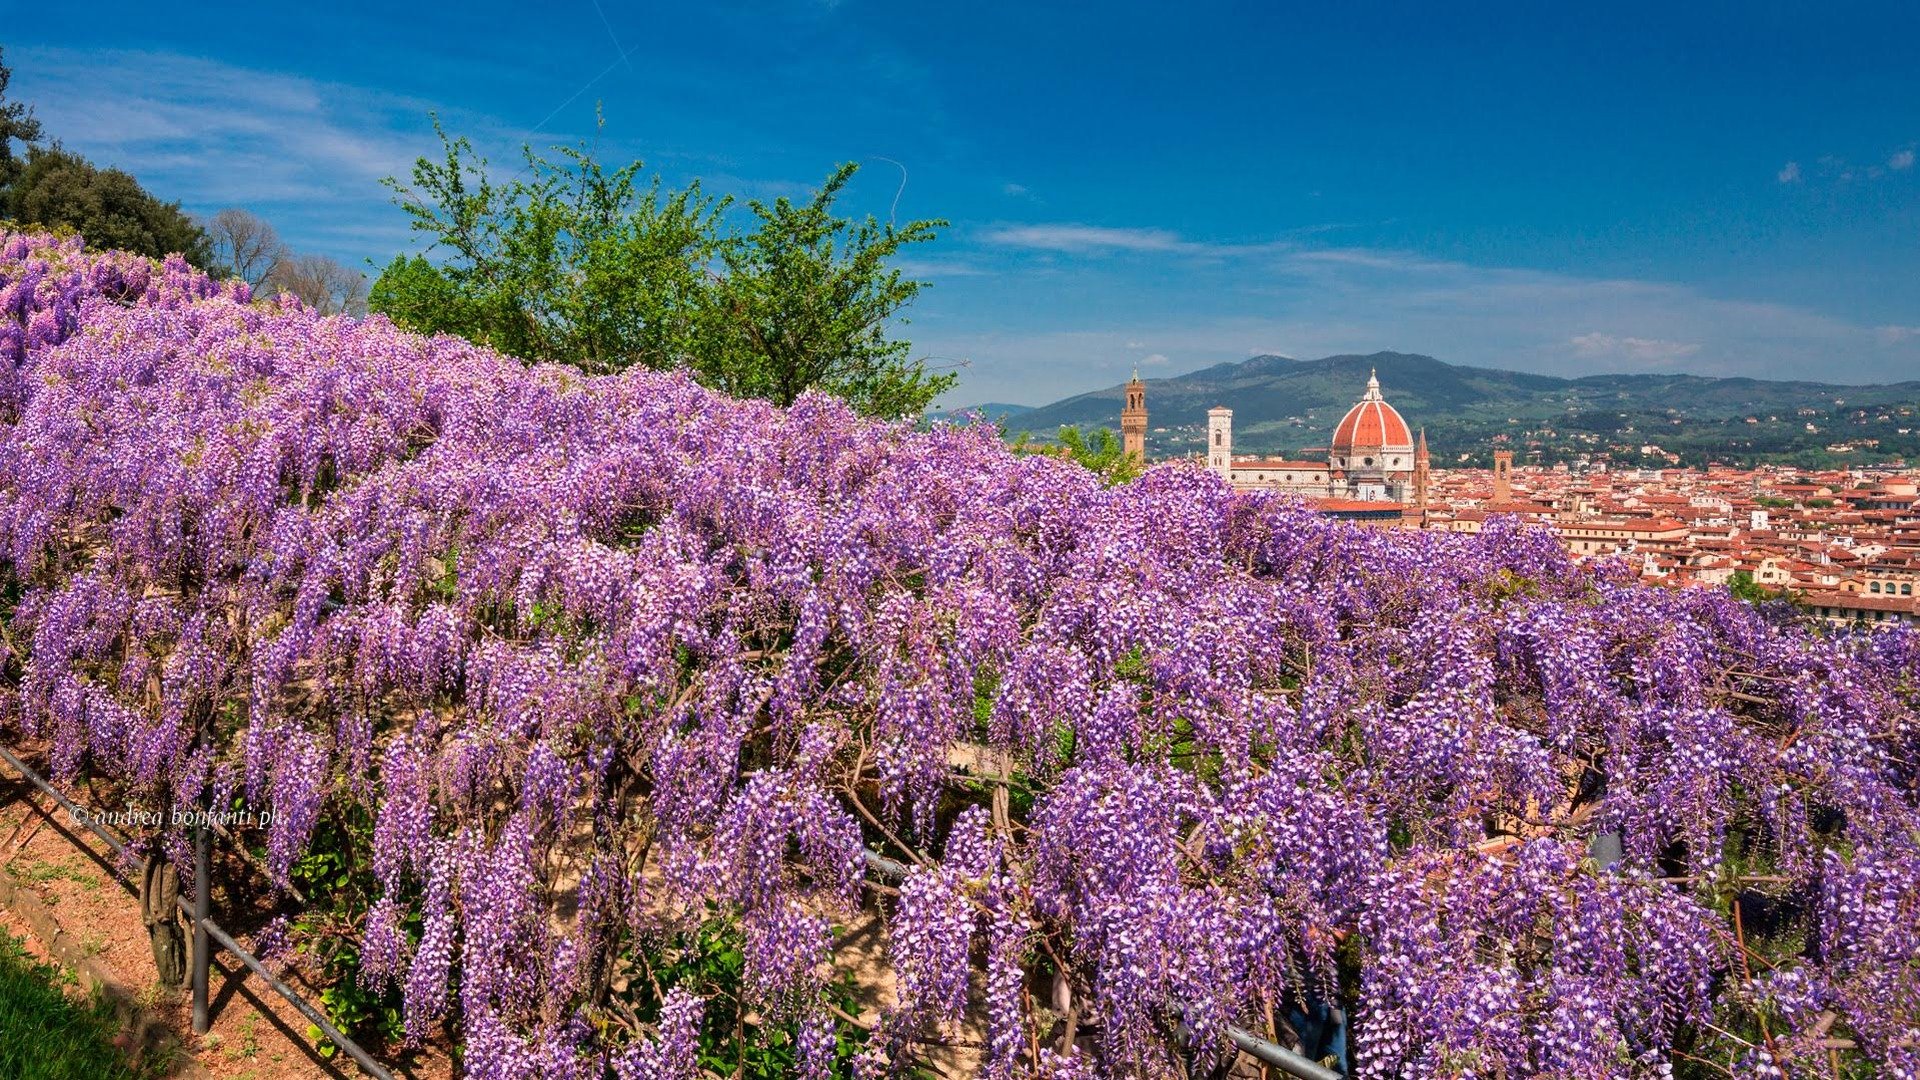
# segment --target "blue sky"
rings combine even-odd
[[[746,196],[801,194],[840,160],[863,161],[852,208],[953,222],[909,261],[932,285],[910,312],[915,351],[963,371],[949,404],[1044,401],[1121,380],[1136,364],[1150,379],[1268,351],[1303,357],[1391,348],[1469,363],[1561,374],[1632,370],[1871,381],[1920,377],[1920,14],[1915,4],[1267,5],[781,3],[638,5],[611,0],[553,0],[548,4],[248,6],[243,14],[195,5],[35,4],[9,15],[5,45],[16,97],[33,103],[52,136],[201,213],[236,204],[267,215],[291,243],[363,266],[415,244],[378,182],[433,148],[429,111],[509,165],[521,144],[595,139],[604,158],[643,158],[668,178]]]

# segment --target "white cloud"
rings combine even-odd
[[[333,255],[357,266],[369,253],[381,261],[410,244],[409,224],[380,187],[382,177],[407,175],[415,158],[435,145],[428,118],[433,102],[167,52],[23,47],[8,52],[20,98],[31,101],[50,134],[100,165],[125,168],[153,192],[198,215],[237,205],[262,213],[295,248]],[[494,119],[441,108],[450,128],[471,133],[483,148],[512,146],[522,137]]]
[[[1018,183],[1008,182],[1002,186],[1002,193],[1009,196],[1016,197],[1022,197],[1029,194],[1029,189],[1025,186]]]
[[[1890,325],[1883,325],[1876,328],[1876,334],[1882,343],[1888,345],[1898,345],[1909,341],[1920,340],[1920,326]]]
[[[23,98],[31,98],[47,128],[77,150],[142,176],[194,174],[192,189],[171,193],[189,205],[332,198],[349,185],[370,184],[405,171],[423,147],[416,135],[394,130],[396,118],[423,128],[430,103],[171,53],[21,48],[15,61]]]
[[[1295,264],[1331,264],[1359,269],[1407,273],[1442,271],[1456,265],[1407,252],[1378,249],[1346,248],[1325,248],[1290,251],[1286,257]]]
[[[296,248],[336,256],[357,267],[370,254],[378,263],[419,243],[405,215],[392,205],[380,179],[408,176],[416,158],[439,150],[428,114],[438,113],[448,130],[468,136],[498,176],[516,171],[521,145],[566,142],[566,135],[539,131],[436,101],[242,66],[177,52],[76,49],[52,46],[21,46],[7,49],[17,98],[32,102],[49,133],[98,164],[125,168],[155,193],[198,215],[240,205],[263,215]],[[812,185],[734,176],[719,158],[651,146],[646,157],[693,161],[711,189],[764,198],[807,196]],[[564,81],[552,95],[528,102],[528,122],[576,85]],[[966,275],[970,269],[948,265],[942,276]]]
[[[1205,245],[1190,243],[1169,230],[1138,228],[1116,228],[1075,224],[1007,225],[984,234],[985,242],[998,246],[1078,253],[1101,251],[1155,252],[1185,252],[1206,250]]]
[[[1146,227],[1109,227],[1066,222],[1049,223],[1011,224],[991,228],[979,236],[979,240],[994,247],[1087,256],[1122,254],[1174,255],[1213,262],[1284,253],[1306,253],[1293,238],[1246,241],[1192,239],[1169,229]],[[1334,259],[1343,257],[1339,251],[1328,251],[1323,256]]]
[[[1813,179],[1830,183],[1848,184],[1858,181],[1874,181],[1893,173],[1912,169],[1916,162],[1916,145],[1910,144],[1891,153],[1884,163],[1857,164],[1837,155],[1825,154],[1817,158],[1810,173]],[[1783,184],[1801,182],[1806,175],[1797,161],[1790,161],[1778,172],[1778,179]]]
[[[1592,332],[1570,338],[1569,344],[1579,356],[1593,358],[1619,358],[1648,363],[1665,363],[1691,356],[1699,352],[1701,348],[1699,344],[1629,336],[1622,337],[1599,332]]]
[[[969,262],[951,259],[929,259],[897,258],[890,264],[893,268],[899,270],[904,277],[911,279],[932,279],[991,276],[994,271]]]
[[[1139,364],[1143,366],[1164,366],[1170,363],[1169,357],[1161,353],[1152,353],[1140,359]]]

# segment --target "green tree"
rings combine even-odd
[[[1735,597],[1757,605],[1777,601],[1784,601],[1795,607],[1803,606],[1804,602],[1801,594],[1789,588],[1773,589],[1757,583],[1750,571],[1740,570],[1733,573],[1729,578],[1728,587]]]
[[[780,198],[771,204],[749,202],[757,229],[718,249],[724,272],[714,280],[698,367],[711,383],[738,395],[764,397],[786,406],[807,388],[818,387],[842,397],[866,414],[893,417],[915,414],[955,382],[954,373],[934,373],[909,357],[909,343],[889,337],[888,322],[924,286],[887,265],[903,246],[931,239],[945,221],[914,221],[901,228],[869,217],[859,223],[834,215],[834,205],[858,166],[841,164],[806,204]]]
[[[1053,442],[1033,442],[1027,432],[1023,432],[1010,444],[1013,452],[1023,454],[1047,454],[1072,460],[1100,476],[1109,485],[1125,483],[1139,476],[1143,469],[1143,462],[1124,451],[1123,441],[1109,428],[1095,428],[1086,433],[1074,425],[1060,427]]]
[[[562,149],[557,160],[526,151],[526,175],[497,185],[468,141],[442,132],[443,157],[417,160],[410,184],[388,180],[397,202],[446,257],[437,268],[415,260],[396,260],[372,290],[371,305],[410,329],[453,332],[525,359],[569,363],[597,373],[638,366],[657,368],[680,366],[692,340],[705,283],[703,270],[715,252],[718,217],[726,202],[708,197],[695,185],[671,192],[656,178],[646,187],[637,182],[642,162],[608,172],[583,149]]]
[[[478,313],[471,310],[469,301],[442,272],[421,255],[400,255],[387,265],[373,284],[368,297],[368,309],[386,314],[398,324],[419,333],[460,335],[479,322]]]
[[[121,249],[156,258],[179,252],[195,265],[209,269],[213,262],[207,235],[174,203],[164,202],[147,192],[132,176],[118,169],[102,169],[57,145],[31,148],[24,166],[0,196],[5,216],[24,224],[50,228],[67,227],[79,232],[92,248]]]
[[[41,138],[41,124],[33,115],[31,108],[23,103],[6,101],[6,93],[11,77],[10,69],[4,64],[4,50],[0,48],[0,192],[9,186],[24,166],[23,159],[15,155],[12,144],[17,141],[30,148]]]
[[[671,190],[656,176],[642,180],[642,161],[609,171],[587,149],[563,148],[551,159],[527,149],[524,172],[498,183],[467,140],[441,132],[442,155],[417,161],[409,182],[387,181],[396,200],[441,258],[396,258],[373,285],[368,304],[410,330],[454,333],[529,360],[564,362],[598,373],[633,367],[684,368],[711,386],[788,405],[807,388],[827,389],[870,415],[895,416],[918,411],[952,383],[952,375],[930,373],[888,334],[889,322],[922,286],[886,264],[902,246],[929,239],[940,222],[914,222],[903,227],[840,219],[832,210],[855,168],[840,167],[809,202],[748,203],[758,227],[742,234],[725,228],[730,199],[707,195],[697,183]]]

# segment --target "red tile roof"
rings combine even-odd
[[[1349,411],[1336,428],[1331,443],[1332,451],[1346,453],[1358,448],[1412,447],[1414,441],[1410,429],[1398,412],[1381,397],[1377,378],[1370,378],[1365,395]]]

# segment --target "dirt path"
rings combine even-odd
[[[135,891],[118,872],[112,852],[84,827],[75,825],[45,797],[8,769],[0,766],[0,866],[17,889],[29,891],[64,938],[149,1015],[163,1022],[194,1061],[216,1080],[301,1080],[318,1077],[346,1079],[363,1075],[342,1054],[329,1061],[305,1035],[310,1023],[265,983],[228,954],[215,952],[209,985],[210,1031],[204,1036],[193,1036],[187,990],[160,986]],[[387,1062],[396,1075],[425,1080],[446,1080],[453,1072],[444,1056],[424,1055],[403,1067]],[[23,912],[0,908],[0,924],[29,940],[29,948],[44,959],[55,954]],[[280,976],[312,1002],[320,995],[295,969]],[[247,945],[247,935],[236,931],[234,936]]]

